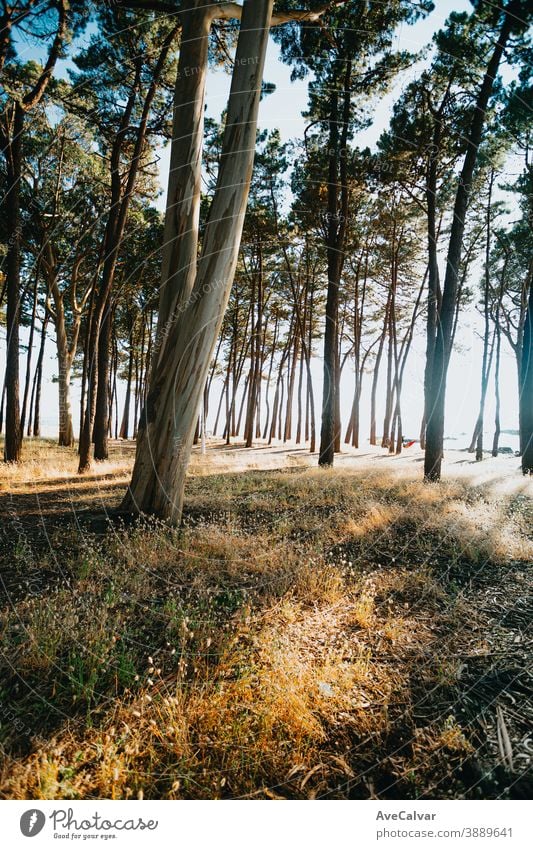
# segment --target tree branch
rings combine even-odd
[[[312,11],[303,9],[274,12],[271,19],[270,26],[276,26],[291,22],[308,21],[317,21],[332,7],[344,5],[345,0],[334,0]],[[160,12],[169,15],[179,15],[182,11],[181,7],[163,0],[118,0],[114,5],[132,9]],[[221,3],[213,3],[209,13],[211,20],[241,20],[243,6],[235,2],[223,2]]]

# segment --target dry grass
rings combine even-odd
[[[3,576],[7,596],[0,623],[3,644],[0,725],[3,756],[0,789],[3,798],[314,798],[419,798],[520,796],[526,794],[529,753],[527,686],[529,608],[526,601],[533,555],[531,498],[511,490],[497,498],[462,479],[425,487],[409,469],[400,474],[385,467],[330,471],[310,469],[208,475],[201,457],[201,473],[189,480],[184,527],[179,532],[152,521],[129,527],[93,521],[95,504],[117,504],[132,451],[116,447],[108,469],[98,469],[89,483],[74,478],[75,456],[35,444],[27,464],[9,471]],[[498,725],[504,722],[513,750],[512,768],[498,744]],[[40,521],[34,522],[37,495]],[[79,513],[79,497],[88,511]]]

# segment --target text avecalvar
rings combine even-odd
[[[412,821],[433,821],[437,817],[435,813],[411,811],[387,812],[379,810],[376,816],[376,820],[389,820]]]

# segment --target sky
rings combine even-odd
[[[450,366],[448,382],[446,431],[448,435],[458,438],[458,447],[462,447],[468,440],[476,418],[479,399],[479,374],[481,358],[480,315],[473,304],[461,316],[456,348]],[[290,68],[281,61],[278,47],[271,38],[266,59],[265,79],[276,86],[274,93],[264,98],[260,103],[259,124],[261,129],[279,129],[283,142],[302,137],[306,122],[302,115],[307,105],[307,90],[309,79],[290,82]],[[422,392],[424,361],[424,334],[422,326],[415,339],[406,370],[403,393],[404,435],[418,437],[422,408]],[[402,25],[396,34],[395,47],[400,50],[419,51],[430,42],[434,32],[442,26],[451,11],[467,11],[472,8],[467,0],[446,1],[438,0],[435,10],[426,18],[412,26]],[[392,106],[406,84],[425,65],[422,61],[398,77],[390,93],[372,104],[373,125],[359,134],[354,142],[360,146],[374,147],[379,136],[388,125]],[[509,430],[517,427],[517,383],[514,357],[504,344],[502,352],[501,387],[502,401],[502,427]],[[55,435],[57,427],[57,385],[52,381],[57,369],[53,340],[49,340],[46,350],[43,390],[43,435]],[[207,89],[207,115],[218,120],[227,102],[230,80],[229,75],[219,70],[210,72]],[[159,150],[161,193],[156,205],[164,211],[169,158],[169,147]],[[347,418],[351,401],[352,376],[347,365],[343,378],[343,420]],[[369,376],[362,400],[362,434],[368,433]],[[314,369],[318,391],[317,412],[320,408],[320,387],[321,375],[320,346],[317,347]],[[73,387],[73,405],[75,433],[78,426],[79,390],[76,383]],[[481,272],[480,264],[472,270],[470,285],[476,288]],[[493,420],[492,393],[489,393],[485,422]],[[501,443],[515,447],[512,437],[502,437]],[[212,407],[217,407],[219,390],[215,386]],[[0,355],[0,369],[4,368],[5,342]],[[119,405],[123,398],[123,387],[119,388]],[[21,374],[23,378],[25,363],[21,359]],[[22,341],[26,342],[27,333],[23,330]],[[491,439],[489,426],[486,441]]]

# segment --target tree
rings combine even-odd
[[[197,262],[204,96],[210,26],[217,15],[225,14],[223,7],[193,3],[182,13],[182,37],[174,106],[174,124],[162,269],[162,282],[157,335],[152,362],[149,393],[139,430],[136,457],[131,484],[122,506],[128,511],[152,513],[179,523],[182,510],[184,482],[200,405],[212,356],[229,296],[236,266],[252,171],[264,61],[270,25],[295,17],[314,19],[317,13],[289,13],[273,17],[273,0],[259,0],[253,5],[247,0],[241,8],[232,6],[228,17],[242,13],[216,188],[205,229],[200,255]]]
[[[526,18],[527,12],[526,4],[513,0],[500,10],[480,2],[476,10],[488,17],[487,35],[496,32],[496,42],[492,50],[478,93],[467,139],[467,148],[457,184],[447,255],[441,305],[433,349],[428,389],[428,410],[424,470],[425,478],[430,481],[440,480],[443,451],[446,380],[452,345],[464,234],[472,181],[485,125],[488,108],[502,56],[512,34],[521,34],[527,26]]]
[[[296,66],[295,73],[303,76],[310,67],[317,78],[310,84],[309,130],[314,127],[314,133],[309,135],[314,153],[314,171],[319,173],[324,190],[323,198],[326,208],[325,244],[327,259],[327,295],[325,312],[322,414],[319,465],[332,465],[335,452],[340,450],[340,409],[339,292],[346,253],[350,184],[348,162],[349,142],[355,128],[364,127],[366,118],[364,105],[370,95],[385,91],[395,73],[412,59],[406,53],[392,53],[392,40],[397,24],[403,21],[412,22],[432,8],[432,3],[422,2],[415,7],[410,3],[399,2],[392,5],[365,2],[347,4],[334,11],[328,29],[305,31],[300,39],[291,38],[289,34],[282,34],[281,40],[285,58]]]
[[[45,284],[46,309],[55,327],[58,370],[59,418],[59,445],[70,446],[74,444],[70,393],[71,371],[78,349],[78,341],[95,281],[94,269],[98,266],[98,244],[106,198],[104,173],[100,160],[93,156],[94,138],[74,116],[65,116],[54,126],[50,125],[44,108],[40,133],[34,125],[26,166],[32,190],[27,206],[32,233],[28,233],[28,249],[32,251],[36,269],[41,269]]]
[[[19,379],[19,336],[20,314],[21,219],[20,190],[24,159],[23,146],[26,116],[37,107],[44,95],[64,46],[70,28],[75,28],[82,22],[77,8],[83,4],[73,3],[72,7],[64,0],[52,0],[41,5],[30,0],[8,7],[5,3],[2,19],[2,38],[0,42],[0,62],[3,73],[3,85],[0,100],[2,111],[0,119],[0,142],[6,165],[6,190],[1,200],[8,223],[7,246],[7,346],[5,383],[6,387],[6,433],[3,458],[7,462],[18,462],[21,456],[22,436],[20,425]],[[50,41],[46,61],[42,66],[35,62],[21,64],[14,48],[15,31],[23,24],[30,37]]]
[[[108,163],[111,193],[105,229],[102,240],[97,283],[87,331],[85,408],[82,417],[79,451],[79,472],[90,469],[91,436],[95,443],[95,459],[106,459],[108,453],[109,363],[111,336],[111,298],[119,253],[124,235],[131,203],[141,175],[150,176],[149,163],[152,158],[150,137],[165,134],[167,103],[163,81],[173,63],[172,52],[179,30],[179,23],[173,18],[160,18],[150,13],[143,13],[144,25],[140,36],[136,38],[131,25],[138,20],[138,14],[112,7],[99,12],[100,27],[107,41],[94,37],[89,48],[75,59],[81,72],[71,75],[76,91],[82,90],[82,103],[70,102],[70,108],[85,114],[88,100],[92,104],[93,116],[98,125],[102,151]]]

